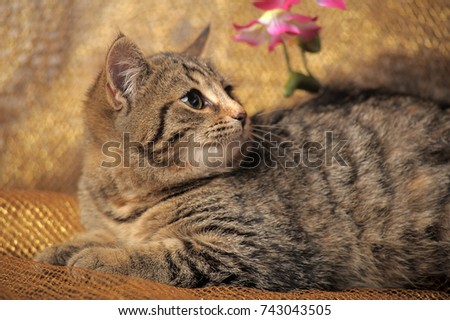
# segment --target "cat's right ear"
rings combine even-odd
[[[132,100],[140,87],[147,78],[149,71],[149,67],[140,49],[130,40],[121,33],[109,49],[106,60],[106,89],[108,99],[114,109],[119,110],[128,105]]]
[[[200,34],[189,47],[184,50],[183,53],[188,55],[200,57],[205,47],[210,31],[210,25],[207,25]]]

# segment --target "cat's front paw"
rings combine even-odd
[[[68,260],[77,252],[81,249],[77,246],[66,244],[62,244],[60,245],[56,245],[45,249],[36,255],[34,258],[35,261],[54,265],[63,266],[67,265]]]
[[[125,250],[113,248],[92,247],[90,248],[86,248],[77,253],[68,261],[67,265],[86,269],[90,269],[108,273],[128,274],[129,270],[129,257]]]

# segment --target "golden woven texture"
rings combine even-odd
[[[197,289],[183,289],[160,284],[140,279],[68,267],[58,267],[34,262],[29,258],[43,247],[63,241],[82,230],[78,220],[78,209],[75,198],[67,195],[49,192],[27,191],[0,191],[0,299],[450,299],[450,294],[443,291],[419,290],[371,290],[367,289],[349,290],[342,292],[329,292],[306,290],[287,293],[277,293],[245,288],[225,287],[213,287]]]
[[[59,267],[41,264],[28,260],[4,256],[0,256],[0,299],[154,299],[173,299],[177,300],[212,299],[223,300],[246,299],[280,300],[284,299],[295,300],[368,299],[450,299],[450,295],[443,292],[423,290],[385,290],[356,289],[340,292],[328,292],[307,290],[285,293],[271,292],[247,288],[225,287],[212,287],[197,289],[187,289],[168,286],[140,279],[83,270],[77,268]]]
[[[75,234],[83,230],[79,220],[78,206],[75,198],[68,195],[49,192],[40,192],[28,190],[18,190],[0,191],[0,254],[24,258],[31,258],[39,251],[53,244],[65,241]]]
[[[258,17],[262,12],[243,0],[230,0],[115,1],[107,0],[85,1],[0,1],[0,188],[32,188],[70,192],[74,192],[80,171],[82,136],[82,105],[85,93],[103,64],[106,50],[119,30],[132,38],[148,54],[164,50],[181,50],[209,23],[213,26],[205,54],[238,85],[237,94],[251,113],[290,103],[308,96],[299,92],[289,101],[282,97],[282,87],[287,77],[281,47],[269,54],[266,47],[253,47],[232,41],[232,22],[243,24]],[[303,0],[300,6],[295,6],[293,11],[318,16],[322,27],[323,51],[309,59],[310,68],[323,83],[353,83],[366,87],[388,86],[396,90],[450,102],[449,60],[450,46],[449,16],[450,8],[448,0],[347,0],[348,11],[318,7],[313,0]],[[298,54],[293,59],[293,65],[298,69],[301,65]],[[299,51],[292,47],[292,54]]]

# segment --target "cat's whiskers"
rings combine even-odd
[[[277,112],[281,111],[279,109],[275,109],[273,110],[263,110],[259,111],[254,114],[254,117],[257,117],[266,116],[276,112]]]
[[[260,133],[264,133],[264,136],[269,135],[267,134],[277,137],[282,140],[281,143],[285,142],[289,142],[293,143],[294,142],[284,140],[285,138],[281,136],[277,135],[272,132],[263,130],[256,128],[252,128],[253,130],[258,132]],[[294,158],[290,156],[288,152],[286,152],[285,155],[288,159],[294,163],[296,163],[295,162]],[[266,139],[267,142],[272,141]]]
[[[257,132],[264,133],[266,135],[271,135],[282,140],[284,140],[286,138],[271,131],[262,129],[255,126],[254,125],[252,129],[255,131],[259,131]],[[284,141],[280,141],[282,142]]]
[[[290,125],[298,125],[298,123],[284,123],[282,127],[280,124],[280,126],[272,124],[252,124],[252,127],[268,128],[273,129],[281,129],[286,130],[286,127]]]
[[[271,148],[267,148],[264,144],[264,142],[265,142],[276,148],[277,146],[273,144],[270,140],[268,140],[263,136],[253,132],[251,134],[256,138],[261,140],[261,146],[269,152],[270,156],[274,158],[278,165],[284,169],[282,170],[286,170],[285,166],[283,165],[276,155],[275,155],[271,152]]]
[[[209,139],[214,139],[209,142],[230,143],[234,141],[242,141],[244,131],[242,127],[236,125],[228,121],[222,120],[212,126],[205,132],[205,136]]]

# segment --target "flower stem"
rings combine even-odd
[[[282,43],[283,50],[287,66],[288,72],[291,73],[292,71],[291,63],[290,62],[290,58],[288,52],[287,47],[284,41],[280,42]]]
[[[301,54],[303,62],[304,67],[307,72],[309,76],[313,76],[312,75],[309,69],[307,63],[306,52],[302,47],[301,49]]]

